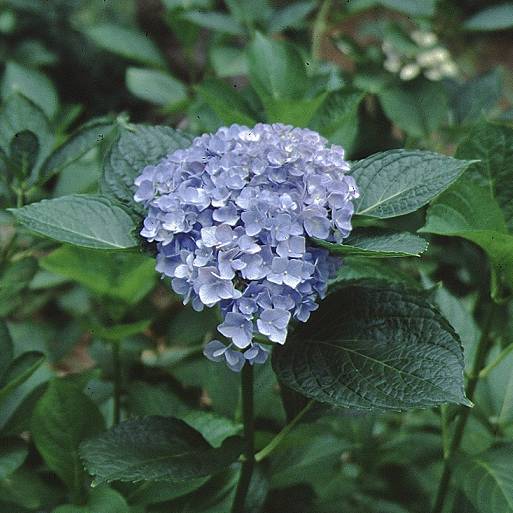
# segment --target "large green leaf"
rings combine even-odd
[[[155,164],[161,159],[175,150],[190,145],[192,137],[180,131],[164,126],[135,125],[131,128],[123,130],[120,136],[111,147],[105,158],[101,186],[102,192],[113,196],[120,201],[128,205],[135,210],[141,210],[141,206],[133,201],[133,196],[135,192],[134,180],[142,171],[145,166]]]
[[[101,118],[99,119],[94,119],[85,124],[78,129],[62,144],[56,149],[52,153],[43,164],[41,171],[41,182],[45,181],[71,164],[81,158],[84,154],[103,141],[112,133],[116,126],[114,120],[107,118]]]
[[[0,112],[0,148],[8,155],[11,142],[15,135],[25,130],[29,130],[37,136],[39,143],[39,149],[38,158],[33,173],[34,180],[40,166],[50,153],[54,143],[54,139],[47,119],[41,108],[25,97],[19,94],[12,94],[3,103]]]
[[[379,218],[386,218],[398,216],[413,212],[426,204],[450,186],[472,162],[461,160],[430,152],[417,150],[391,150],[382,153],[378,153],[355,163],[352,168],[352,173],[360,191],[360,197],[355,201],[356,213]]]
[[[156,277],[154,259],[136,253],[126,252],[113,253],[68,246],[63,246],[40,260],[40,266],[54,273],[76,281],[84,285],[96,294],[123,301],[130,304],[134,304],[141,300],[155,285]]]
[[[138,245],[138,240],[134,233],[136,228],[133,218],[118,204],[106,197],[94,195],[80,195],[76,194],[38,202],[16,209],[10,209],[16,220],[35,233],[63,242],[94,249],[113,250],[132,248]]]
[[[473,458],[466,458],[457,469],[457,481],[467,497],[479,513],[513,513],[513,474],[511,470],[513,466],[513,444],[491,449]]]
[[[137,30],[123,27],[109,23],[103,23],[90,27],[85,30],[86,35],[92,39],[98,46],[106,50],[131,60],[159,67],[165,67],[165,61],[158,48],[148,36]]]
[[[424,137],[437,130],[447,118],[448,110],[447,99],[444,88],[441,84],[424,80],[419,80],[412,83],[382,90],[378,96],[385,113],[392,122],[408,134],[414,137]]]
[[[455,156],[460,159],[480,159],[466,174],[466,179],[472,179],[477,183],[487,188],[501,207],[507,224],[513,234],[513,128],[484,122],[475,127],[464,141],[460,144]]]
[[[297,49],[288,43],[272,40],[258,33],[249,47],[248,60],[250,82],[264,102],[268,97],[276,100],[285,99],[298,99],[303,97],[307,87],[307,77],[304,61]]]
[[[488,254],[497,277],[513,287],[513,236],[508,234],[503,215],[499,207],[487,190],[467,180],[462,180],[453,186],[436,200],[429,208],[426,225],[418,231],[440,235],[461,237],[471,241],[480,246]],[[498,293],[497,280],[495,279],[492,292],[495,297]]]
[[[217,473],[225,469],[236,460],[242,451],[242,440],[238,438],[228,438],[221,447],[216,449],[209,445],[200,434],[181,420],[156,416],[126,421],[109,431],[82,443],[80,452],[87,469],[95,478],[96,484],[115,480],[135,482],[145,480],[181,482]]]
[[[32,417],[32,434],[36,447],[50,469],[57,474],[73,493],[78,494],[83,486],[84,473],[78,450],[80,442],[104,429],[104,421],[100,412],[94,403],[73,384],[57,379],[50,382],[48,388],[37,404]]]
[[[360,256],[376,258],[393,257],[419,256],[427,249],[428,243],[422,238],[407,232],[395,232],[387,230],[371,229],[360,229],[351,233],[351,235],[340,244],[329,243],[318,239],[314,239],[315,244],[328,249],[331,253],[335,254],[351,256]]]
[[[215,12],[209,12],[192,11],[183,13],[181,17],[194,24],[208,29],[223,33],[234,35],[244,35],[244,29],[238,22],[238,21],[231,16],[227,14]]]
[[[513,27],[513,3],[504,3],[504,4],[492,6],[482,10],[465,21],[463,25],[464,29],[471,31],[494,31],[508,29]]]
[[[170,107],[176,106],[187,99],[187,91],[185,85],[168,73],[163,71],[143,68],[129,67],[126,72],[126,84],[129,91],[140,99],[159,105]]]
[[[328,297],[306,325],[301,325],[283,347],[273,352],[273,366],[279,378],[284,384],[308,397],[340,407],[383,410],[434,406],[446,402],[469,404],[464,395],[463,378],[463,355],[459,338],[449,324],[431,304],[416,294],[378,283],[374,285],[366,284],[354,284],[339,289]]]

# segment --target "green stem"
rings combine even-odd
[[[452,465],[454,456],[460,447],[464,432],[470,413],[471,409],[467,407],[461,407],[459,416],[456,422],[454,433],[445,458],[443,471],[433,509],[431,513],[442,513],[449,488],[452,475]],[[493,322],[493,318],[495,309],[495,305],[492,303],[489,308],[481,336],[474,359],[472,370],[467,383],[466,392],[467,398],[472,402],[479,379],[480,373],[484,366],[491,346],[489,333]]]
[[[495,360],[481,370],[479,374],[480,379],[486,378],[490,373],[493,370],[509,355],[509,353],[513,351],[513,341],[499,354]]]
[[[245,448],[244,454],[245,458],[242,464],[241,472],[231,513],[244,513],[244,506],[249,488],[254,468],[255,461],[254,450],[254,422],[253,391],[253,367],[247,363],[242,370],[241,382],[242,398],[242,411],[244,428]]]
[[[20,186],[20,188],[16,190],[16,204],[17,208],[19,208],[23,207],[24,203],[24,191]]]
[[[327,26],[327,22],[326,22],[329,10],[331,6],[331,0],[324,0],[319,10],[314,22],[312,32],[312,57],[316,60],[320,60],[322,56],[322,39],[326,30]]]
[[[302,418],[311,408],[315,402],[312,399],[276,436],[272,439],[270,443],[261,450],[255,455],[255,461],[259,462],[269,456],[283,440],[288,434]]]
[[[117,425],[120,421],[121,411],[121,372],[120,349],[121,341],[114,341],[111,343],[112,347],[112,359],[114,375],[114,398],[113,421],[113,426]]]

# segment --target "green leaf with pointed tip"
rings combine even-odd
[[[471,241],[481,247],[489,257],[498,280],[504,280],[509,286],[513,288],[513,236],[508,233],[502,212],[487,190],[467,180],[462,180],[449,189],[434,202],[428,210],[426,225],[418,231],[424,233],[431,233],[439,235],[461,237]],[[495,298],[498,294],[498,283],[495,279],[492,288],[492,294]]]
[[[456,157],[460,159],[479,159],[479,162],[472,166],[466,174],[466,178],[472,180],[487,189],[496,200],[503,212],[509,230],[513,233],[513,128],[490,123],[484,122],[476,126],[458,147]]]
[[[68,139],[50,154],[44,163],[41,170],[41,183],[43,183],[56,174],[80,158],[91,149],[106,139],[112,133],[116,126],[114,120],[107,118],[95,119],[85,124],[72,133]]]
[[[183,102],[187,99],[187,90],[184,84],[166,72],[159,70],[147,69],[143,68],[129,67],[126,72],[125,80],[128,89],[134,96],[157,105],[168,107],[175,107]]]
[[[135,234],[136,226],[132,217],[117,203],[108,198],[97,195],[81,195],[75,194],[42,201],[16,209],[10,209],[16,220],[30,230],[41,235],[58,241],[89,248],[107,250],[118,250],[136,247],[139,242]]]
[[[124,422],[112,429],[82,443],[80,450],[82,458],[89,473],[94,476],[96,484],[115,480],[135,482],[147,480],[160,481],[181,482],[217,473],[225,469],[238,458],[242,451],[243,445],[241,438],[232,437],[226,440],[220,448],[214,448],[195,430],[182,421],[171,417],[150,416],[140,419],[135,419]]]
[[[185,133],[165,126],[133,125],[128,129],[123,129],[120,135],[110,148],[104,160],[101,188],[102,193],[112,196],[135,211],[142,212],[142,206],[132,199],[136,189],[133,181],[142,171],[145,166],[158,163],[161,159],[175,150],[189,146],[193,138]]]
[[[0,403],[16,388],[27,380],[41,365],[45,359],[44,354],[36,351],[30,351],[22,354],[13,360],[7,368],[1,379],[0,386]]]
[[[513,445],[508,445],[488,450],[472,458],[465,458],[456,469],[457,482],[467,497],[479,513],[513,513],[513,475],[511,471],[513,464]]]
[[[328,297],[307,323],[298,328],[284,346],[273,352],[273,367],[282,383],[306,396],[335,406],[371,410],[400,410],[410,408],[429,407],[448,402],[469,405],[464,393],[462,348],[458,337],[450,325],[433,306],[417,294],[377,282],[354,284],[339,289]]]
[[[386,218],[398,216],[413,212],[424,206],[450,186],[473,161],[459,160],[435,153],[417,150],[391,150],[382,153],[378,153],[355,163],[352,168],[352,173],[360,191],[360,196],[355,202],[355,209],[357,214],[381,218]]]
[[[37,404],[32,417],[32,434],[36,447],[50,469],[57,474],[74,494],[79,494],[84,482],[85,475],[78,451],[80,442],[89,437],[101,432],[104,428],[104,420],[96,405],[72,383],[56,379],[51,381],[48,388]]]
[[[90,330],[92,334],[102,339],[110,341],[120,341],[128,337],[144,332],[151,324],[151,319],[130,323],[120,324],[108,327],[98,326]]]
[[[245,34],[244,29],[235,18],[227,14],[215,12],[210,12],[190,11],[181,15],[181,17],[192,23],[201,27],[222,33],[241,36]]]
[[[85,29],[85,34],[93,40],[95,44],[104,49],[128,59],[147,64],[159,67],[164,67],[166,63],[160,51],[153,41],[145,34],[137,30],[123,27],[109,23],[102,23]]]
[[[307,79],[305,63],[296,48],[290,44],[268,38],[257,32],[249,47],[248,54],[249,77],[252,85],[265,104],[266,99],[271,98],[275,100],[286,99],[299,99],[303,97],[307,87]]]
[[[391,231],[369,228],[354,230],[349,237],[339,244],[332,243],[317,239],[313,239],[314,243],[329,250],[331,253],[346,256],[358,256],[374,258],[396,257],[419,256],[427,249],[428,245],[426,240],[408,232],[397,232]]]

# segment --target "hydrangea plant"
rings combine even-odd
[[[134,199],[143,204],[147,212],[141,235],[149,241],[157,243],[157,271],[172,279],[172,288],[197,310],[219,305],[223,320],[217,330],[231,342],[227,345],[215,339],[206,346],[204,354],[213,361],[224,361],[233,371],[240,371],[246,360],[250,364],[266,362],[268,350],[254,339],[260,335],[274,343],[285,344],[289,322],[294,319],[305,323],[318,306],[317,299],[325,297],[329,279],[333,277],[340,260],[310,242],[309,237],[339,243],[350,234],[353,201],[359,195],[341,146],[331,145],[315,131],[279,124],[258,124],[252,128],[235,125],[196,138],[188,148],[176,150],[154,165],[145,167],[135,181],[137,188]]]

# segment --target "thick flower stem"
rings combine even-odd
[[[244,429],[245,447],[244,459],[234,501],[232,508],[232,513],[244,513],[244,507],[252,476],[255,464],[254,447],[254,419],[253,396],[253,367],[247,363],[243,368],[241,378],[242,402],[242,409]]]
[[[112,359],[114,378],[114,398],[113,421],[113,426],[119,424],[121,411],[121,372],[120,349],[120,341],[115,341],[111,343],[112,347]]]
[[[467,407],[461,407],[451,442],[445,458],[443,471],[432,513],[442,513],[449,488],[452,475],[452,465],[454,457],[460,446],[471,409]],[[481,370],[485,367],[486,360],[491,344],[489,332],[493,322],[494,309],[495,305],[491,303],[475,355],[471,373],[467,383],[466,392],[467,398],[472,402],[479,379]]]

